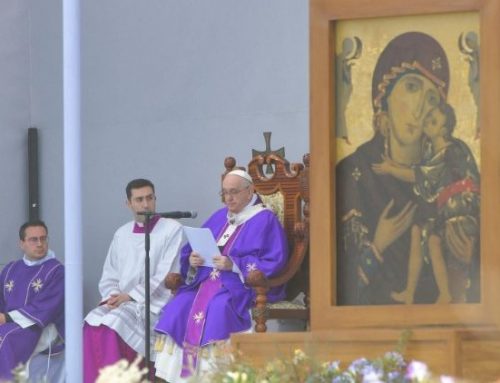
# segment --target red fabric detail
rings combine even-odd
[[[438,209],[445,205],[446,203],[453,195],[464,192],[470,192],[479,193],[480,189],[479,186],[474,183],[471,178],[465,178],[465,179],[455,182],[445,187],[439,194],[437,198],[437,205]]]

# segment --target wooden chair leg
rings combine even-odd
[[[262,333],[267,331],[266,321],[267,319],[266,315],[267,295],[267,288],[258,287],[254,290],[256,290],[256,304],[254,310],[255,332]]]

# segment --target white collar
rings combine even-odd
[[[250,202],[245,206],[241,212],[237,213],[228,212],[227,217],[228,221],[231,225],[235,225],[237,226],[243,223],[247,220],[253,217],[253,216],[266,208],[262,203],[255,204],[258,197],[254,194]]]
[[[28,266],[34,266],[39,265],[51,259],[55,258],[55,253],[51,250],[49,249],[46,255],[46,256],[41,259],[36,260],[32,260],[27,257],[25,253],[23,257],[23,262]]]

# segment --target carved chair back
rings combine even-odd
[[[267,328],[265,321],[269,318],[293,318],[308,319],[309,315],[308,302],[309,282],[308,261],[307,257],[309,238],[308,232],[309,226],[309,188],[308,184],[309,166],[309,154],[304,155],[303,163],[290,163],[285,159],[275,154],[266,154],[254,156],[248,165],[248,172],[252,178],[256,191],[260,195],[263,202],[275,212],[283,226],[289,242],[289,259],[284,269],[275,277],[267,279],[258,271],[250,273],[246,282],[256,290],[256,306],[253,312],[256,324],[255,328],[257,332],[265,332]],[[282,302],[270,305],[267,302],[266,293],[269,288],[287,283],[287,300],[291,300],[302,292],[305,297],[305,307],[298,307],[288,302]],[[232,157],[227,157],[224,162],[226,169],[222,177],[229,172],[240,167],[236,165],[236,160]],[[272,174],[266,174],[269,164],[273,170]]]

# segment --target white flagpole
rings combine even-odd
[[[83,296],[82,289],[82,225],[81,202],[81,183],[80,96],[80,0],[63,0],[63,96],[64,118],[64,216],[65,258],[65,332],[66,340],[65,365],[66,383],[81,383],[83,374],[82,341]]]

